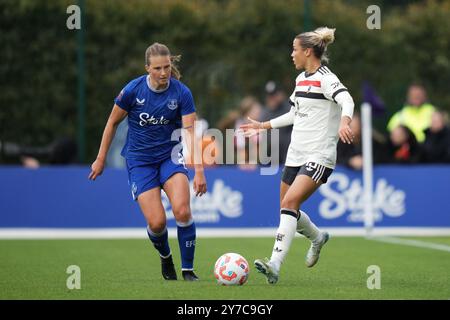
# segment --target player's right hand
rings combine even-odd
[[[94,161],[94,162],[91,166],[91,173],[90,173],[88,178],[91,180],[95,180],[96,178],[102,174],[105,165],[103,160],[98,159]]]
[[[262,128],[262,122],[257,121],[252,119],[249,117],[248,116],[249,123],[243,124],[239,127],[238,131],[243,133],[245,137],[250,137],[254,135],[259,133],[259,132]]]

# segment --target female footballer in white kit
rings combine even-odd
[[[291,108],[290,112],[266,122],[260,122],[249,119],[250,123],[241,126],[245,133],[251,134],[251,130],[278,128],[294,124],[285,167],[283,171],[280,189],[280,223],[278,228],[271,258],[255,260],[255,267],[266,276],[268,283],[274,284],[278,281],[280,269],[295,235],[296,231],[303,235],[312,242],[306,256],[306,266],[311,267],[317,263],[321,249],[329,238],[329,234],[318,229],[305,212],[300,209],[303,203],[319,188],[321,184],[325,183],[335,167],[337,142],[339,138],[345,143],[353,143],[353,134],[349,125],[353,116],[354,102],[347,89],[333,73],[321,62],[328,62],[325,54],[328,44],[333,43],[335,29],[322,27],[310,32],[302,33],[296,36],[293,42],[293,50],[291,56],[296,69],[304,71],[297,76],[295,83],[295,89],[290,98]]]

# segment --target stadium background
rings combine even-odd
[[[372,241],[359,237],[335,239],[321,264],[311,273],[289,273],[279,287],[270,293],[261,293],[263,281],[255,275],[244,290],[223,292],[215,288],[211,268],[216,258],[226,251],[238,251],[251,260],[269,252],[277,219],[279,175],[262,177],[255,171],[244,172],[235,167],[207,169],[211,195],[203,200],[193,200],[194,213],[198,215],[199,238],[209,237],[215,248],[199,247],[197,263],[204,295],[190,292],[187,286],[179,284],[159,295],[152,292],[138,279],[151,279],[157,287],[168,288],[159,278],[157,260],[145,242],[144,221],[136,205],[130,199],[125,170],[110,169],[94,184],[88,182],[89,163],[95,158],[101,135],[114,98],[128,80],[143,73],[143,53],[150,43],[157,41],[167,44],[174,54],[182,54],[181,69],[184,81],[193,91],[199,114],[213,126],[248,93],[262,99],[264,84],[269,80],[277,80],[288,93],[295,75],[289,59],[292,38],[302,30],[324,25],[337,28],[336,41],[329,49],[332,70],[345,81],[358,107],[362,102],[362,85],[369,82],[385,102],[386,111],[374,118],[374,127],[383,131],[390,116],[402,106],[408,84],[417,80],[426,86],[430,100],[443,109],[450,110],[448,87],[450,80],[450,1],[278,1],[260,0],[238,1],[62,1],[0,0],[1,49],[0,170],[0,235],[6,239],[43,238],[137,238],[141,240],[51,240],[0,240],[0,251],[5,258],[0,261],[0,299],[123,298],[182,299],[187,298],[268,298],[273,299],[296,298],[429,298],[448,299],[450,295],[449,187],[450,169],[449,165],[375,166],[376,230],[380,235],[408,236],[404,238],[382,238]],[[312,198],[307,209],[318,224],[332,230],[334,235],[364,236],[361,218],[361,173],[338,167],[335,181]],[[69,166],[49,166],[44,159],[39,170],[23,169],[12,145],[43,149],[62,136],[77,141],[78,159]],[[366,267],[379,263],[387,273],[386,289],[375,293],[365,287]],[[81,264],[88,285],[77,293],[65,288],[65,268],[71,264]],[[82,31],[68,30],[66,8],[72,4],[81,5],[84,16]],[[368,30],[366,9],[371,3],[381,7],[382,30]],[[294,270],[303,263],[301,255],[294,255],[285,269]],[[128,265],[120,266],[116,259],[128,255]],[[107,281],[110,274],[120,274],[113,283]],[[336,289],[327,292],[325,278]],[[100,260],[111,265],[102,278],[104,266]],[[298,239],[304,252],[307,243]],[[339,263],[344,255],[349,265]],[[301,294],[295,289],[297,285],[305,289]],[[133,264],[140,266],[137,273]]]

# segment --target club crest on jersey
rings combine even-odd
[[[309,86],[306,92],[308,94],[310,91],[312,87],[313,86]]]
[[[170,99],[167,105],[167,106],[170,110],[174,110],[178,107],[177,100],[175,99]]]
[[[144,105],[145,102],[145,98],[140,100],[141,99],[136,98],[137,105]]]

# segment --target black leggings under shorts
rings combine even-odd
[[[306,175],[310,177],[318,184],[320,180],[322,183],[326,183],[329,177],[333,171],[333,169],[324,166],[314,162],[308,162],[302,166],[294,167],[285,166],[282,173],[282,181],[289,185],[293,183],[297,175]]]

